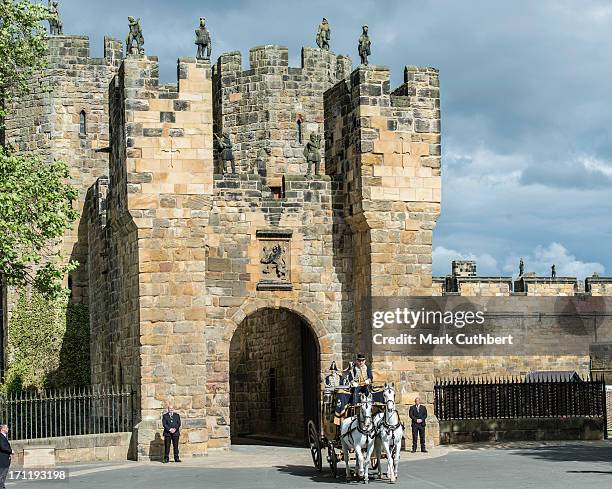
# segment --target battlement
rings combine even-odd
[[[125,121],[125,127],[118,130],[112,139],[111,179],[119,188],[111,191],[120,201],[127,199],[127,207],[139,227],[149,227],[153,224],[152,215],[160,218],[189,217],[190,211],[181,207],[184,202],[175,200],[176,195],[212,193],[213,173],[212,156],[212,88],[210,63],[192,58],[180,58],[177,62],[177,83],[160,85],[158,57],[152,56],[131,56],[124,58],[110,96],[112,120]]]
[[[576,277],[548,276],[539,276],[532,272],[526,273],[514,280],[512,276],[476,276],[476,262],[472,260],[452,261],[452,273],[446,276],[433,277],[435,295],[486,296],[484,297],[519,295],[544,297],[573,296],[585,293],[594,296],[607,296],[612,295],[612,277],[587,277],[583,283],[578,281]]]
[[[76,64],[104,65],[108,64],[113,65],[118,65],[123,57],[123,45],[121,41],[110,37],[104,37],[104,57],[100,58],[90,57],[90,40],[88,36],[70,35],[47,37],[49,62],[52,66],[59,65],[67,67]]]
[[[304,47],[301,54],[302,66],[298,68],[288,67],[289,56],[287,46],[265,45],[252,48],[249,53],[250,69],[243,70],[241,52],[232,52],[221,55],[213,68],[213,79],[215,123],[214,133],[229,131],[234,142],[234,153],[239,171],[247,171],[254,166],[259,152],[264,149],[269,156],[267,172],[272,175],[305,175],[307,168],[303,153],[305,145],[312,133],[323,135],[323,93],[349,74],[351,63],[350,58],[317,48]]]
[[[223,76],[230,73],[239,76],[249,76],[265,74],[286,74],[294,76],[324,74],[332,77],[334,82],[348,76],[351,70],[351,57],[344,55],[337,55],[332,52],[317,48],[303,47],[301,51],[301,67],[289,67],[289,55],[287,46],[271,45],[263,45],[254,47],[249,50],[249,70],[242,70],[242,55],[239,51],[235,51],[222,54],[213,68],[213,74]]]

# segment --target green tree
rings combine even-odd
[[[44,162],[31,155],[14,153],[11,148],[0,146],[0,274],[9,285],[18,286],[32,285],[42,293],[55,297],[62,293],[62,279],[67,272],[75,268],[77,264],[73,262],[65,264],[57,249],[57,242],[78,215],[72,207],[72,202],[77,196],[76,190],[66,182],[69,175],[67,166],[61,162]],[[43,21],[49,18],[49,12],[45,6],[22,0],[0,0],[0,125],[20,96],[26,94],[30,90],[32,82],[45,67],[46,42]]]
[[[22,0],[0,0],[0,102],[0,120],[6,115],[6,111],[14,99],[20,95],[28,92],[32,80],[35,74],[43,69],[45,65],[45,54],[47,49],[45,40],[46,32],[42,22],[49,18],[49,11],[44,5]]]
[[[62,237],[67,227],[77,218],[78,214],[72,207],[72,202],[77,196],[77,190],[65,182],[68,176],[68,167],[62,162],[44,163],[35,157],[12,154],[0,148],[0,272],[8,284],[17,286],[34,285],[39,291],[52,296],[58,296],[62,290],[62,279],[67,272],[75,268],[76,263],[63,264],[60,253],[56,248],[56,240]]]

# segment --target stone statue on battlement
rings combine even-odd
[[[218,144],[222,166],[222,172],[224,175],[227,171],[226,162],[230,162],[232,171],[232,174],[236,174],[236,170],[234,157],[232,149],[233,147],[230,134],[227,130],[222,132],[222,138],[215,134]]]
[[[551,278],[556,278],[556,268],[555,264],[552,264],[551,269]]]
[[[129,31],[128,35],[126,39],[126,54],[144,54],[144,38],[140,22],[140,19],[136,19],[132,16],[128,16],[129,26]]]
[[[323,18],[321,23],[320,23],[316,39],[317,46],[322,49],[329,51],[330,47],[330,33],[331,33],[329,24],[326,18]]]
[[[304,150],[304,155],[308,164],[307,176],[312,174],[312,166],[314,163],[315,169],[315,175],[320,175],[320,168],[321,156],[320,152],[321,144],[321,136],[314,132],[310,134],[309,140],[306,144]]]
[[[201,16],[199,28],[195,30],[196,36],[195,44],[197,45],[197,59],[205,60],[209,60],[211,55],[212,42],[210,34],[206,26],[206,19]]]
[[[524,262],[522,257],[520,258],[519,267],[519,277],[522,277],[524,274]]]
[[[49,0],[48,5],[49,17],[50,35],[63,35],[63,24],[60,17],[58,5],[58,0]]]
[[[368,57],[371,53],[371,42],[368,33],[368,29],[369,31],[368,25],[362,25],[362,33],[359,38],[358,45],[358,50],[362,65],[368,65]]]

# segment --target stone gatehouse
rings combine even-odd
[[[440,95],[436,68],[405,66],[403,84],[391,89],[389,69],[375,65],[352,67],[350,58],[319,49],[302,48],[302,67],[289,67],[287,48],[268,45],[249,50],[249,69],[243,70],[240,52],[222,54],[214,64],[190,58],[179,58],[176,83],[160,84],[157,57],[142,55],[123,56],[120,41],[105,39],[105,58],[90,58],[88,37],[55,35],[49,39],[49,68],[42,76],[53,88],[51,93],[35,91],[22,101],[17,116],[7,121],[7,139],[22,150],[69,162],[72,182],[80,188],[81,220],[62,242],[66,253],[82,264],[70,277],[73,299],[90,305],[92,377],[96,384],[131,383],[136,389],[135,455],[146,459],[161,428],[160,414],[168,401],[183,415],[182,454],[203,455],[210,449],[229,448],[232,437],[259,436],[303,440],[305,421],[318,415],[322,375],[332,360],[345,367],[357,350],[369,355],[378,380],[397,383],[402,415],[416,394],[431,406],[435,377],[467,361],[471,372],[487,373],[489,367],[483,359],[452,360],[372,354],[370,340],[370,313],[372,296],[431,296],[445,293],[441,280],[431,279],[432,237],[441,204]],[[307,175],[304,146],[314,132],[322,137],[321,175]],[[238,173],[223,173],[214,136],[229,131]],[[505,282],[498,277],[490,288],[465,279],[464,294],[496,292]],[[588,354],[555,362],[580,370],[588,369]]]

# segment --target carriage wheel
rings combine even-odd
[[[320,440],[318,432],[315,425],[314,421],[310,420],[308,423],[308,436],[309,444],[314,466],[318,471],[322,471],[322,456],[321,451]]]
[[[337,476],[337,472],[338,458],[336,454],[335,448],[331,442],[329,442],[328,445],[328,460],[332,475],[335,479]]]

